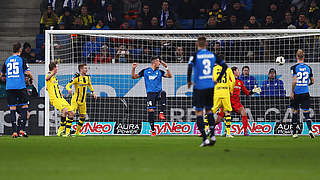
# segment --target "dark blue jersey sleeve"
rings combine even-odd
[[[309,65],[310,71],[309,77],[311,77],[309,78],[313,77],[313,74],[312,69]]]
[[[196,54],[195,54],[191,56],[190,56],[188,65],[187,74],[187,82],[191,82],[192,70],[192,69],[195,64]]]
[[[141,78],[142,76],[143,78],[144,74],[145,69],[141,70],[138,74]]]
[[[2,67],[1,73],[2,72],[4,75],[6,73],[6,69],[5,62]]]
[[[26,71],[30,71],[29,67],[25,60],[21,60],[23,61],[23,67],[24,73]]]
[[[227,65],[222,58],[222,56],[216,56],[216,64],[220,64],[218,65],[222,66],[222,69],[220,74],[218,78],[217,77],[217,82],[221,81],[222,78],[224,74],[225,74],[228,67]]]

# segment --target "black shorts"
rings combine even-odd
[[[28,105],[29,103],[28,97],[26,89],[13,89],[11,90],[7,90],[7,99],[9,108],[11,106],[19,106]]]
[[[290,107],[296,110],[297,110],[301,108],[303,110],[309,110],[311,102],[310,104],[310,95],[309,93],[305,93],[303,94],[296,94],[295,93],[294,98],[295,99],[291,100]]]
[[[156,101],[160,99],[160,95],[161,91],[159,92],[151,92],[147,93],[147,109],[155,109],[156,107]]]
[[[213,100],[214,88],[209,88],[211,89],[204,89],[200,90],[196,89],[193,90],[192,104],[195,108],[195,109],[200,111],[204,109],[202,108],[211,109],[213,106]]]

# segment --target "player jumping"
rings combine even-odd
[[[65,129],[66,129],[66,134],[62,137],[66,137],[70,136],[70,130],[72,123],[74,115],[74,113],[71,107],[68,102],[64,99],[58,85],[58,81],[56,77],[56,74],[58,70],[58,66],[55,62],[51,62],[49,65],[49,71],[46,76],[45,78],[46,82],[47,90],[49,94],[49,99],[51,104],[57,109],[62,112],[60,124],[61,124],[58,130],[57,136],[61,136]],[[67,114],[68,116],[69,120],[66,120]]]
[[[293,129],[293,138],[297,138],[298,136],[296,129],[298,121],[298,111],[300,107],[304,111],[303,114],[307,124],[308,130],[309,128],[309,135],[311,138],[315,138],[314,134],[313,134],[311,126],[310,109],[310,100],[309,87],[307,87],[313,84],[314,84],[314,80],[312,71],[311,67],[304,63],[304,51],[300,49],[298,49],[296,53],[297,64],[291,67],[291,72],[293,76],[292,87],[292,89],[290,95],[291,102],[291,106],[293,109],[292,125]]]
[[[157,100],[161,104],[160,108],[159,119],[164,120],[165,118],[164,114],[166,103],[166,92],[162,90],[162,77],[169,78],[173,77],[172,76],[171,72],[168,68],[167,64],[158,57],[152,57],[151,62],[151,67],[143,69],[137,74],[135,74],[135,70],[138,65],[137,63],[133,63],[132,66],[131,77],[132,79],[136,79],[142,77],[144,77],[145,82],[145,86],[147,94],[147,102],[148,120],[150,124],[152,132],[152,136],[156,136],[156,132],[154,126],[154,113],[156,106],[156,102]],[[167,73],[166,74],[163,70],[159,70],[160,63],[166,69]]]
[[[261,92],[261,88],[254,87],[251,91],[248,91],[246,87],[244,85],[243,81],[239,80],[240,74],[240,72],[238,68],[237,67],[233,67],[231,68],[235,78],[235,84],[234,89],[232,95],[230,99],[232,108],[232,111],[238,113],[236,114],[241,114],[242,118],[243,127],[244,131],[244,136],[248,136],[247,130],[248,126],[247,114],[245,109],[243,105],[240,102],[240,97],[241,90],[245,95],[249,96],[255,93],[259,93],[258,94]],[[218,114],[218,116],[216,120],[216,123],[220,123],[222,120],[224,116],[224,114],[222,110],[220,110]],[[229,133],[226,137],[231,137],[233,136]]]
[[[69,94],[72,94],[71,86],[74,85],[75,89],[75,92],[71,100],[71,107],[75,113],[78,109],[79,110],[80,118],[78,122],[76,131],[74,135],[77,136],[82,136],[84,135],[80,135],[80,130],[85,120],[86,116],[86,100],[87,88],[88,86],[90,90],[93,95],[93,96],[97,101],[97,96],[95,95],[94,90],[91,83],[91,77],[87,75],[88,69],[86,64],[79,64],[78,67],[79,73],[77,73],[75,77],[66,85],[66,89],[68,90]]]
[[[192,104],[195,108],[196,114],[196,120],[197,126],[200,132],[203,139],[202,143],[199,145],[202,147],[215,144],[216,138],[214,132],[214,117],[211,109],[213,106],[213,94],[215,85],[212,79],[213,71],[212,73],[215,63],[219,64],[223,67],[220,75],[217,80],[220,81],[227,68],[227,66],[224,61],[213,53],[207,50],[207,42],[205,37],[199,37],[196,44],[198,50],[194,56],[190,56],[187,75],[188,88],[190,88],[192,84],[191,78],[193,69],[194,67],[193,80],[193,91]],[[203,109],[205,109],[206,116],[208,117],[208,121],[210,130],[210,140],[208,139],[204,128],[203,113]]]
[[[1,77],[6,76],[6,88],[8,105],[10,110],[10,118],[12,125],[12,137],[17,139],[18,135],[18,131],[16,121],[16,117],[17,105],[20,109],[20,113],[22,121],[19,121],[19,125],[20,129],[19,132],[19,136],[28,137],[25,131],[25,127],[27,120],[28,101],[24,73],[28,75],[32,78],[32,75],[29,68],[26,63],[20,56],[22,51],[20,42],[13,45],[13,55],[8,58],[3,65],[1,73]]]

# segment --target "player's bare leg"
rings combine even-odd
[[[151,136],[156,136],[156,132],[154,126],[154,109],[148,109],[148,120],[151,128],[152,134],[151,132]]]
[[[240,107],[239,112],[237,113],[241,114],[242,118],[243,127],[244,131],[244,136],[248,136],[247,130],[248,126],[247,114],[245,109],[243,108],[245,107]]]

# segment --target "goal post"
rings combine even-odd
[[[291,83],[292,79],[290,67],[295,64],[295,52],[300,48],[305,51],[306,63],[312,67],[315,80],[320,79],[320,56],[319,52],[320,42],[320,30],[314,29],[273,29],[269,30],[143,30],[46,30],[45,35],[45,66],[44,71],[48,73],[48,66],[50,62],[55,61],[59,62],[59,70],[57,76],[61,92],[70,103],[71,97],[65,89],[66,84],[72,79],[74,73],[78,72],[78,65],[84,63],[88,65],[88,74],[99,100],[94,100],[89,91],[86,99],[87,111],[86,122],[82,129],[82,134],[93,135],[146,135],[150,134],[150,128],[147,119],[145,86],[143,78],[132,80],[131,75],[131,64],[135,62],[139,63],[135,73],[150,66],[150,57],[159,56],[166,62],[173,75],[171,79],[163,78],[162,85],[167,95],[167,99],[165,115],[166,120],[158,120],[159,106],[158,104],[156,112],[156,129],[160,135],[194,135],[198,134],[195,122],[195,116],[191,101],[192,89],[187,88],[186,75],[189,56],[196,52],[195,42],[199,36],[206,36],[208,43],[208,49],[218,55],[222,55],[229,67],[237,66],[241,72],[244,66],[250,67],[250,74],[256,81],[256,85],[264,89],[263,95],[256,94],[250,97],[241,95],[241,102],[246,109],[250,124],[248,132],[253,135],[286,135],[291,134],[291,115],[289,95],[291,90]],[[44,73],[37,73],[39,86],[45,99],[45,136],[55,135],[61,114],[50,105],[48,94],[45,90]],[[319,134],[320,128],[320,111],[319,103],[320,91],[317,83],[310,87],[311,101],[311,114],[313,122],[313,130]],[[232,133],[236,135],[243,134],[241,116],[233,113]],[[276,79],[282,81],[271,82],[267,81],[271,67],[276,70]],[[306,126],[302,121],[302,111],[300,115],[299,133],[306,134]],[[280,67],[274,59],[279,56],[283,56],[287,62]],[[216,129],[218,134],[222,134],[225,126],[221,123]],[[249,87],[254,84],[248,80]],[[76,114],[75,121],[79,118]],[[160,69],[165,70],[161,65]]]

